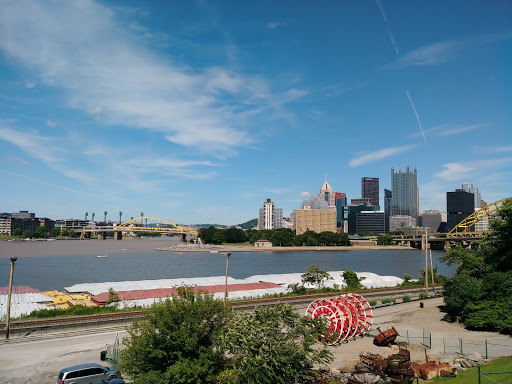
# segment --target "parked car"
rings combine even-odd
[[[88,363],[69,367],[62,369],[60,373],[56,384],[89,384],[94,382],[109,381],[117,379],[121,379],[121,375],[115,368],[109,367],[105,367],[99,364],[93,363]],[[114,383],[117,384],[123,384],[121,383]]]

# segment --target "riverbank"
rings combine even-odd
[[[289,252],[312,251],[337,251],[360,250],[410,250],[415,248],[405,246],[356,245],[350,246],[302,246],[298,247],[294,246],[290,247],[263,247],[227,245],[204,245],[200,246],[196,245],[188,245],[182,244],[173,246],[156,248],[154,249],[158,251],[183,252],[205,252],[216,253],[239,252]]]

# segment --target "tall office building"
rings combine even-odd
[[[369,198],[372,205],[379,205],[379,178],[363,177],[361,180],[361,198]]]
[[[475,201],[474,194],[466,191],[462,189],[457,189],[453,192],[447,192],[447,232],[451,231],[455,227],[463,220],[467,217],[474,213],[475,209]],[[472,227],[471,230],[475,230]]]
[[[462,183],[462,189],[467,192],[472,193],[474,194],[475,208],[481,208],[481,195],[476,187],[473,187],[473,185],[468,183],[464,183],[463,185]]]
[[[392,193],[392,191],[387,189],[384,189],[384,210],[385,212],[388,216],[391,215]]]
[[[417,183],[417,170],[416,168],[411,172],[408,165],[404,173],[400,168],[399,172],[395,172],[393,166],[391,170],[392,191],[391,204],[391,216],[403,215],[410,216],[417,219],[419,214],[419,191]]]
[[[297,236],[308,231],[313,231],[318,233],[326,231],[332,232],[336,232],[336,210],[330,207],[327,201],[318,196],[311,196],[310,200],[306,200],[302,203],[301,208],[295,211],[295,227]]]
[[[336,214],[337,228],[342,228],[341,232],[343,232],[344,224],[348,219],[348,212],[345,208],[347,205],[347,198],[345,193],[341,193],[337,192],[336,191],[335,196]]]
[[[258,229],[263,230],[263,229],[270,230],[282,228],[283,218],[283,208],[276,208],[275,203],[270,200],[272,199],[267,199],[262,208],[259,209],[259,214]]]
[[[330,186],[326,180],[322,186],[318,195],[321,199],[327,202],[328,204],[329,209],[334,209],[335,207],[335,194]]]
[[[421,212],[419,225],[422,227],[427,227],[431,229],[429,231],[444,233],[442,232],[446,232],[447,218],[447,213],[436,210],[428,210]]]

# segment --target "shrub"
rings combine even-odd
[[[393,303],[393,304],[396,303],[396,299],[392,298],[384,298],[386,299],[382,299],[381,302],[382,304]]]
[[[407,295],[405,295],[402,297],[402,301],[405,302],[410,302],[411,300],[411,296]]]
[[[424,292],[420,292],[418,296],[420,300],[421,299],[425,299],[426,297],[426,296]]]
[[[375,300],[369,300],[369,304],[372,308],[373,307],[377,305],[377,301]]]

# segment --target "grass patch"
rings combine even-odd
[[[456,378],[440,377],[429,382],[433,383],[445,383],[468,384],[478,383],[478,366],[465,371],[459,372]],[[512,357],[508,357],[506,358],[496,359],[487,364],[481,365],[481,373],[492,372],[512,372]],[[512,384],[512,373],[499,374],[485,375],[481,377],[481,383],[489,383]]]
[[[253,246],[253,244],[249,242],[244,242],[240,243],[222,243],[223,246]]]
[[[405,302],[410,302],[411,300],[411,296],[407,295],[405,295],[402,297],[402,301]]]
[[[138,311],[144,309],[140,307],[119,309],[115,307],[111,306],[99,306],[89,307],[81,305],[76,305],[66,309],[57,308],[36,310],[27,315],[15,319],[18,320],[24,320],[39,319],[59,317],[81,316],[119,312]]]

